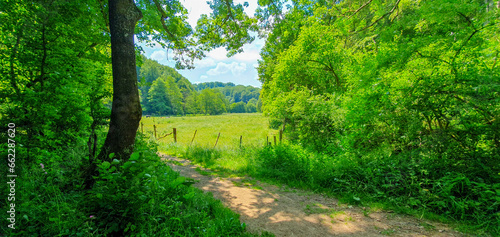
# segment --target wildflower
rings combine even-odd
[[[42,169],[44,169],[44,164],[42,163],[40,163]]]
[[[94,219],[96,217],[94,215],[90,215],[89,217],[90,219]]]

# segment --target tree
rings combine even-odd
[[[144,21],[139,23],[137,37],[141,40],[149,40],[149,36],[165,47],[173,50],[178,68],[192,67],[192,61],[202,56],[202,50],[207,50],[225,45],[231,55],[240,52],[243,44],[253,40],[247,30],[253,27],[254,20],[245,15],[242,4],[234,5],[231,0],[220,1],[216,0],[210,3],[210,7],[214,11],[210,16],[202,15],[202,19],[198,22],[197,31],[195,35],[200,41],[196,42],[188,37],[192,32],[191,27],[186,23],[185,9],[178,0],[170,1],[153,0],[154,5],[149,1],[139,1],[137,7],[133,0],[109,0],[109,20],[111,37],[113,72],[113,86],[114,90],[112,111],[109,131],[104,145],[99,156],[102,159],[109,159],[108,154],[113,153],[121,159],[127,160],[133,150],[133,145],[135,141],[135,135],[142,115],[137,87],[137,75],[135,62],[134,35],[137,22],[143,17],[142,13],[138,6],[142,8],[146,12]],[[201,50],[194,47],[199,44],[203,45]]]
[[[222,114],[222,113],[226,112],[225,102],[225,98],[223,94],[218,91],[214,89],[207,88],[207,89],[202,90],[198,98],[199,100],[201,112],[205,114],[216,115]]]
[[[249,113],[253,113],[257,112],[257,108],[258,100],[254,98],[253,98],[249,100],[246,106],[246,112]]]
[[[21,162],[49,162],[53,159],[62,159],[58,157],[47,157],[42,154],[66,147],[74,143],[79,137],[88,136],[91,130],[101,125],[106,111],[102,106],[102,102],[112,91],[109,74],[109,39],[102,34],[102,30],[106,28],[98,6],[92,2],[79,3],[66,1],[18,1],[1,1],[0,6],[0,64],[1,68],[0,81],[0,119],[4,127],[9,123],[15,123],[17,132],[27,135],[17,137],[18,149],[26,159],[20,159]]]
[[[154,81],[149,91],[148,96],[148,106],[145,111],[150,114],[163,115],[169,115],[173,114],[172,102],[168,93],[168,89],[166,79],[165,77],[161,77]]]
[[[111,48],[113,75],[113,99],[110,124],[108,133],[104,144],[99,155],[100,160],[109,160],[109,154],[114,153],[116,157],[126,160],[133,151],[133,147],[137,130],[142,116],[142,110],[140,104],[137,82],[136,60],[135,55],[134,36],[135,26],[142,17],[142,13],[137,7],[132,0],[109,0],[109,23],[111,39]]]
[[[286,121],[294,137],[321,152],[333,153],[347,150],[361,155],[374,149],[385,147],[395,153],[408,152],[420,149],[454,159],[457,163],[440,163],[451,166],[472,159],[480,159],[473,171],[478,177],[490,176],[494,171],[479,171],[482,165],[493,166],[499,161],[489,158],[499,149],[498,116],[499,107],[490,101],[498,101],[498,95],[493,91],[498,90],[499,80],[497,63],[498,41],[498,8],[493,8],[493,1],[477,2],[442,0],[438,2],[421,2],[413,4],[398,0],[384,3],[349,1],[334,4],[325,2],[311,5],[308,1],[296,2],[292,8],[270,33],[270,38],[280,38],[277,42],[267,41],[262,53],[263,59],[259,64],[259,70],[263,85],[262,95],[264,112],[280,120]],[[277,27],[295,14],[305,11],[307,16],[294,24],[303,26],[285,31]]]
[[[246,112],[245,103],[241,101],[240,102],[234,103],[233,102],[230,106],[230,112],[233,113],[244,113]]]

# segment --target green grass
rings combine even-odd
[[[154,141],[149,141],[142,136],[138,136],[134,153],[129,161],[103,162],[99,164],[99,174],[96,178],[96,184],[89,190],[83,189],[81,177],[82,170],[80,166],[86,153],[84,141],[69,153],[50,153],[51,157],[66,157],[58,161],[45,162],[45,174],[39,164],[24,165],[20,176],[22,180],[16,188],[23,191],[16,198],[16,209],[17,213],[15,230],[8,229],[6,218],[1,221],[0,233],[4,233],[8,236],[259,236],[245,231],[245,223],[239,222],[239,216],[210,195],[190,186],[195,182],[178,175],[157,156]],[[273,236],[265,231],[261,236]],[[6,206],[0,209],[5,213]],[[0,194],[6,194],[3,189]]]
[[[216,148],[227,149],[235,149],[240,147],[240,135],[242,138],[242,147],[263,146],[267,141],[269,135],[269,141],[273,141],[273,136],[278,136],[278,130],[270,129],[268,119],[259,113],[249,113],[247,114],[228,114],[213,116],[164,117],[156,117],[144,118],[140,121],[143,126],[145,134],[153,135],[153,124],[157,126],[157,137],[162,137],[166,134],[171,133],[175,127],[177,131],[177,144],[184,147],[190,145],[196,130],[196,135],[192,145],[207,148],[213,148],[216,142],[219,132],[220,136]],[[169,151],[169,144],[173,143],[173,134],[158,140],[160,153]]]
[[[173,128],[176,128],[177,134],[177,143],[174,143],[173,134],[158,140],[158,151],[174,156],[188,158],[200,164],[218,171],[219,175],[230,175],[236,173],[241,173],[245,174],[252,173],[255,168],[254,161],[255,153],[263,147],[269,141],[274,143],[274,135],[279,140],[279,131],[274,129],[270,129],[268,119],[259,113],[248,113],[244,114],[227,114],[215,116],[162,117],[157,117],[143,118],[141,122],[145,134],[153,137],[153,125],[156,125],[158,138],[172,132]],[[219,132],[220,136],[216,147],[215,145]],[[194,131],[196,131],[196,135],[193,142]],[[240,137],[242,137],[242,142],[240,147]]]
[[[360,156],[346,152],[334,156],[312,152],[286,140],[276,146],[265,146],[268,135],[272,142],[273,135],[278,135],[278,130],[270,129],[266,118],[259,114],[229,114],[231,115],[166,118],[154,118],[161,134],[171,130],[174,126],[179,132],[178,143],[161,139],[159,150],[168,154],[186,158],[213,170],[219,175],[249,175],[277,185],[283,184],[334,196],[346,203],[374,208],[380,208],[431,220],[436,220],[454,225],[461,231],[474,234],[499,234],[500,213],[497,208],[500,195],[499,184],[488,184],[474,181],[459,173],[451,172],[441,175],[443,169],[433,157],[423,157],[419,154],[407,153],[396,155],[388,155],[381,150]],[[153,118],[144,119],[145,126],[153,127]],[[194,144],[189,146],[194,130],[198,130]],[[221,135],[218,146],[213,148],[219,131]],[[239,147],[239,138],[243,133],[243,147]],[[311,206],[308,211],[314,211]]]

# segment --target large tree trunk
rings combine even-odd
[[[133,151],[133,146],[135,142],[136,133],[142,116],[142,110],[140,105],[137,81],[135,45],[134,44],[134,31],[137,21],[142,18],[142,13],[136,6],[132,0],[109,0],[109,19],[111,38],[113,82],[113,97],[111,117],[109,129],[104,145],[98,159],[105,160],[109,159],[109,154],[113,153],[120,159],[127,160]]]

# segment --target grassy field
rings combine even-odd
[[[175,127],[177,131],[177,146],[185,147],[190,145],[196,130],[196,135],[192,145],[198,147],[213,148],[217,140],[217,137],[220,132],[219,140],[217,144],[217,148],[231,149],[235,148],[239,148],[240,136],[242,136],[242,146],[246,147],[251,146],[263,146],[267,140],[267,136],[269,136],[269,141],[273,141],[273,136],[278,136],[278,130],[269,129],[268,119],[259,113],[248,113],[246,114],[228,114],[213,116],[172,117],[153,117],[147,118],[143,117],[142,121],[144,133],[153,136],[153,123],[157,128],[157,137],[162,137],[167,134],[172,132]],[[159,149],[164,152],[174,141],[173,134],[159,140]]]
[[[157,127],[157,137],[172,132],[173,127],[177,129],[177,143],[173,143],[173,135],[168,136],[158,141],[158,150],[166,154],[191,160],[222,175],[248,175],[268,182],[292,186],[330,194],[340,198],[342,202],[375,208],[382,208],[419,217],[453,223],[462,231],[480,235],[490,233],[495,237],[500,233],[498,216],[496,207],[484,203],[495,203],[497,196],[493,195],[498,188],[497,184],[478,187],[477,183],[471,182],[456,173],[448,178],[437,178],[431,182],[449,182],[451,189],[441,185],[432,186],[432,189],[422,189],[421,184],[430,181],[426,174],[413,172],[420,167],[432,167],[423,160],[408,162],[407,156],[379,156],[375,159],[361,159],[349,153],[340,153],[334,156],[312,152],[286,140],[276,146],[265,146],[268,136],[271,143],[278,134],[278,130],[270,129],[268,119],[261,114],[228,114],[216,116],[176,117],[164,118],[156,117],[143,119],[144,133],[152,137],[154,123]],[[434,197],[452,197],[453,188],[458,189],[465,185],[479,194],[461,197],[464,204],[459,204],[452,198],[437,199]],[[479,203],[474,198],[482,193],[490,193],[485,202]],[[476,216],[462,218],[465,208]],[[217,146],[213,147],[220,131],[220,136]],[[239,144],[240,135],[243,136],[242,148]],[[197,131],[193,144],[190,144],[195,131]]]

